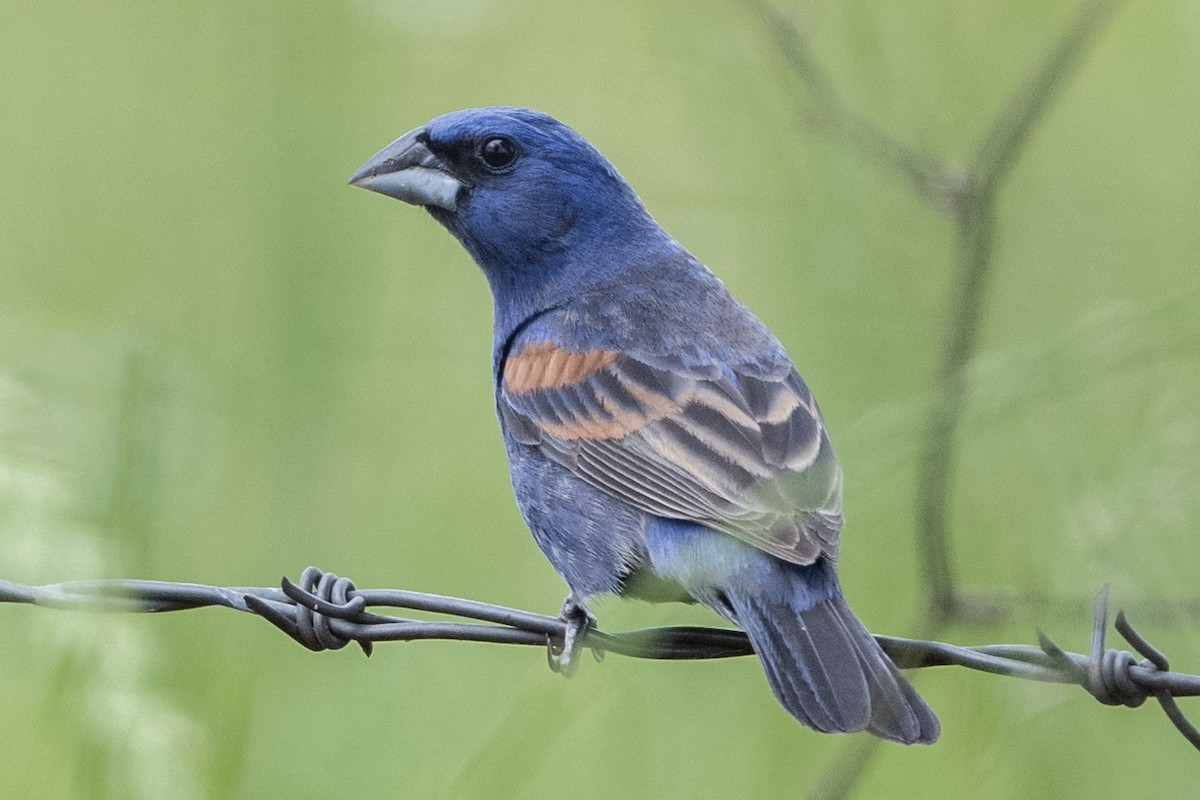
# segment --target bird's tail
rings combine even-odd
[[[821,561],[808,567],[782,565],[790,587],[781,591],[727,589],[724,594],[738,623],[745,630],[764,667],[769,684],[780,703],[801,722],[821,732],[852,732],[866,730],[883,738],[907,744],[935,742],[941,730],[935,714],[885,654],[843,599],[832,565]]]

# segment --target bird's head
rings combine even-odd
[[[632,189],[605,157],[572,129],[546,114],[523,108],[495,107],[457,111],[437,118],[403,136],[374,156],[351,178],[350,183],[425,208],[459,239],[488,276],[499,309],[506,315],[536,313],[597,282],[609,281],[647,249],[673,247],[673,242],[652,219]]]

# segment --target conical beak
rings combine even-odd
[[[463,184],[450,174],[448,166],[429,149],[427,132],[423,128],[409,132],[382,150],[365,163],[348,182],[353,185],[386,195],[414,205],[436,206],[449,211],[456,211],[458,194]]]

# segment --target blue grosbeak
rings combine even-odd
[[[585,599],[602,593],[703,603],[746,631],[777,699],[795,718],[821,732],[861,731],[906,743],[932,743],[939,735],[939,721],[845,604],[835,570],[842,524],[841,473],[816,401],[777,339],[715,276],[658,225],[616,169],[579,134],[551,117],[529,109],[497,107],[450,112],[407,134],[376,155],[351,179],[351,183],[423,207],[458,239],[482,269],[494,296],[493,372],[497,408],[518,506],[541,548],[572,590],[563,614],[575,624],[560,667],[569,671],[579,632],[588,622]]]

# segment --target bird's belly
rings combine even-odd
[[[565,467],[552,461],[536,448],[521,444],[505,436],[513,489],[519,508],[537,543],[553,566],[564,578],[574,593],[582,597],[608,593],[623,593],[627,579],[648,564],[645,531],[648,515],[579,478]]]

